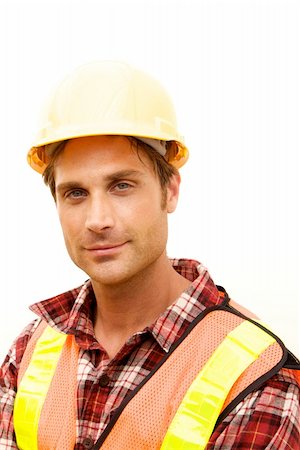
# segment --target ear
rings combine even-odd
[[[171,213],[175,211],[177,205],[179,194],[179,190],[181,179],[179,174],[178,173],[173,175],[172,176],[169,181],[169,183],[167,187],[166,208],[168,213]]]

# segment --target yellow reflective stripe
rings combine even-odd
[[[18,448],[24,450],[38,450],[38,428],[41,411],[52,379],[60,357],[67,335],[58,332],[51,327],[47,326],[37,342],[29,365],[19,385],[15,401],[14,410],[14,425]]]
[[[217,348],[191,385],[186,394],[173,419],[162,443],[161,450],[201,450],[205,449],[223,405],[230,390],[235,382],[248,366],[256,360],[263,351],[275,341],[273,337],[249,321],[244,321],[226,336],[224,340]]]

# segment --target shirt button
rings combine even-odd
[[[91,449],[93,447],[94,443],[92,439],[90,438],[85,438],[83,441],[83,446],[87,449]]]
[[[110,380],[109,376],[106,374],[102,375],[99,379],[99,384],[101,387],[105,387],[109,384]]]

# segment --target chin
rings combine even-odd
[[[115,274],[110,274],[106,276],[102,274],[100,275],[91,274],[90,279],[94,282],[99,284],[100,285],[109,287],[110,286],[115,286],[122,285],[128,282],[133,277],[128,277],[120,275]]]
[[[157,255],[153,258],[139,258],[136,254],[132,256],[127,255],[127,257],[122,259],[110,259],[96,263],[88,264],[77,264],[90,278],[93,281],[102,285],[111,286],[115,285],[115,286],[131,282],[134,280],[141,280],[145,275],[145,271],[157,261]]]
[[[124,270],[124,266],[117,268],[112,265],[104,264],[99,264],[99,266],[95,269],[90,270],[86,269],[85,271],[89,276],[91,280],[102,285],[117,285],[125,283],[129,280],[135,276],[135,272],[133,271]]]

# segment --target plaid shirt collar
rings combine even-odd
[[[164,351],[168,352],[172,344],[179,338],[186,328],[183,324],[190,323],[202,312],[207,308],[218,305],[223,302],[223,298],[210,277],[206,268],[200,263],[194,260],[182,259],[171,259],[174,269],[180,274],[191,281],[191,285],[181,295],[153,324],[134,336],[150,333]],[[50,325],[60,331],[69,334],[74,334],[79,345],[84,348],[89,349],[99,348],[99,344],[95,337],[92,319],[95,306],[95,299],[90,280],[80,287],[46,300],[34,304],[29,308]]]

